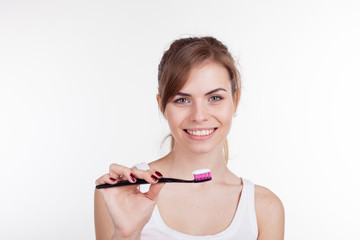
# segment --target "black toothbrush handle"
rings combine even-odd
[[[126,180],[124,181],[120,181],[114,184],[104,184],[98,185],[97,184],[96,189],[108,188],[113,187],[123,186],[134,185],[144,184],[148,184],[150,183],[145,180],[141,179],[137,179],[137,181],[133,183]],[[192,183],[203,182],[211,180],[211,178],[206,179],[197,181],[193,180],[187,180],[172,178],[160,178],[158,181],[158,183]]]

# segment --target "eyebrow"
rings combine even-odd
[[[210,95],[214,93],[219,91],[223,91],[227,92],[227,90],[223,88],[217,88],[215,89],[210,91],[206,93],[205,92],[205,96]],[[179,92],[175,95],[186,96],[191,96],[190,94],[181,92]]]

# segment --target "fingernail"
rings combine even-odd
[[[117,181],[113,178],[110,178],[111,181]]]
[[[137,182],[135,181],[137,180],[135,176],[131,173],[130,176],[133,182]]]
[[[151,174],[151,178],[155,181],[156,181],[157,183],[158,179],[156,176],[152,175]]]
[[[155,174],[159,176],[159,177],[163,177],[163,176],[160,172],[156,171],[155,170]]]

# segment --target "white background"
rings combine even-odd
[[[231,158],[228,164],[236,174],[268,187],[280,197],[286,209],[286,239],[298,240],[311,239],[360,239],[359,226],[360,181],[358,176],[360,155],[359,71],[360,61],[360,7],[357,1],[282,0],[274,1],[162,1],[0,1],[0,235],[0,239],[94,239],[93,214],[93,200],[94,180],[107,171],[109,163],[116,162],[129,166],[137,162],[154,160],[167,152],[167,142],[161,147],[161,141],[169,132],[166,122],[158,111],[155,96],[157,92],[157,66],[163,53],[174,39],[181,37],[211,35],[223,41],[237,59],[242,76],[242,99],[229,137]]]

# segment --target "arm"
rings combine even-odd
[[[280,199],[272,192],[268,189],[264,187],[256,185],[255,188],[255,207],[257,218],[259,235],[258,236],[258,240],[284,240],[284,229],[285,219],[284,208],[282,203]]]
[[[118,237],[119,234],[115,233],[115,232],[112,220],[110,215],[106,207],[103,197],[97,188],[95,191],[94,206],[94,218],[95,228],[96,240],[136,240],[141,239],[139,235],[128,238],[126,238]]]
[[[103,197],[97,188],[95,191],[94,204],[94,219],[95,227],[96,239],[99,240],[110,240],[114,232],[114,229],[112,221],[105,204]]]

